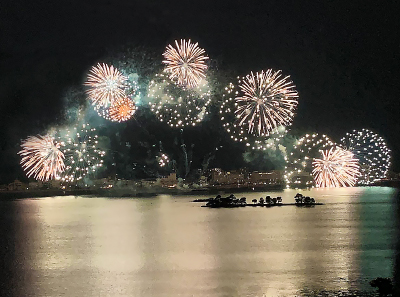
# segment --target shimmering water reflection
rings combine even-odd
[[[294,296],[302,291],[335,290],[352,290],[371,291],[368,281],[376,277],[393,277],[395,257],[396,234],[396,189],[375,187],[303,191],[326,205],[309,208],[300,208],[293,206],[270,208],[252,207],[229,209],[208,209],[190,201],[205,196],[186,196],[174,197],[163,195],[152,198],[129,198],[123,199],[72,197],[60,197],[6,201],[1,202],[1,257],[5,259],[1,275],[2,281],[1,296],[208,296]],[[283,197],[283,203],[293,202],[296,191],[286,190],[270,194]],[[268,194],[250,192],[235,195],[247,197],[248,201]]]

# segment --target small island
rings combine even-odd
[[[247,197],[236,198],[233,193],[226,197],[221,197],[221,195],[217,195],[215,198],[201,199],[194,200],[193,202],[206,202],[206,204],[201,207],[218,208],[230,208],[252,206],[250,207],[259,206],[263,207],[286,206],[311,207],[318,205],[325,205],[322,203],[317,203],[314,198],[313,198],[297,193],[295,197],[295,203],[288,203],[284,204],[282,201],[282,197],[278,196],[273,198],[268,195],[264,198],[262,196],[259,200],[255,199],[252,200],[252,203],[247,203]]]

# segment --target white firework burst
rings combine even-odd
[[[191,88],[198,86],[200,84],[201,80],[205,78],[205,70],[208,68],[205,62],[208,58],[205,54],[204,49],[198,47],[198,43],[191,43],[191,40],[181,40],[179,45],[178,41],[175,41],[175,47],[169,44],[163,54],[165,60],[162,62],[166,65],[164,71],[169,74],[170,79],[181,86]]]
[[[240,90],[235,98],[236,107],[235,114],[238,120],[238,125],[243,126],[247,129],[248,133],[264,136],[268,136],[270,132],[274,130],[279,126],[286,126],[290,125],[294,116],[294,112],[298,103],[298,94],[292,81],[289,80],[289,76],[282,77],[281,71],[274,71],[270,69],[264,72],[253,74],[252,72],[244,78],[239,79],[238,84]]]
[[[30,136],[21,143],[22,150],[17,153],[22,156],[21,164],[28,177],[34,176],[33,177],[38,180],[45,181],[56,178],[65,170],[64,159],[64,155],[60,150],[60,143],[55,141],[54,137],[47,135],[44,136],[40,135],[35,136]]]
[[[115,100],[121,99],[125,97],[125,90],[126,86],[125,83],[127,79],[121,72],[112,65],[102,64],[98,63],[97,66],[93,66],[88,75],[86,82],[83,84],[89,87],[89,88],[86,92],[91,100],[92,104],[98,107],[108,107],[113,104]]]
[[[312,173],[317,187],[351,187],[355,185],[358,177],[360,175],[358,159],[355,158],[352,152],[343,149],[339,147],[332,147],[328,150],[321,150],[322,158],[315,158],[312,163],[313,167]]]

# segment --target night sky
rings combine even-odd
[[[165,46],[176,39],[190,38],[204,48],[210,58],[210,68],[227,82],[233,77],[271,68],[282,70],[284,74],[290,74],[300,96],[297,113],[291,128],[298,134],[309,132],[325,133],[337,141],[347,132],[357,129],[367,128],[383,136],[393,152],[393,171],[400,172],[400,144],[399,97],[400,92],[399,75],[400,23],[394,1],[282,1],[164,1],[160,0],[132,1],[91,0],[81,1],[37,1],[3,0],[0,5],[0,126],[0,184],[25,176],[19,165],[18,151],[21,139],[41,133],[50,127],[63,121],[70,102],[66,99],[72,90],[80,90],[87,72],[92,65],[120,56],[136,57],[143,73],[151,73],[153,63],[161,62]],[[125,172],[125,177],[140,177],[145,175],[126,174],[133,165],[148,157],[150,147],[158,149],[160,140],[164,149],[172,151],[174,144],[184,141],[188,149],[192,148],[194,167],[198,166],[215,147],[222,146],[221,153],[210,159],[210,166],[219,166],[228,169],[243,166],[240,147],[230,144],[219,132],[214,119],[194,130],[191,138],[189,129],[184,136],[160,126],[142,111],[129,123],[98,126],[114,145],[111,163],[124,164],[125,169],[119,168],[106,173]],[[168,133],[172,133],[174,141],[168,142]]]

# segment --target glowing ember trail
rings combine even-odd
[[[39,135],[35,136],[30,136],[21,143],[22,150],[17,153],[22,156],[21,162],[22,166],[28,177],[33,176],[35,179],[45,181],[58,177],[65,169],[64,160],[64,154],[59,150],[60,144],[55,142],[54,138],[48,135],[43,136]]]
[[[312,171],[315,181],[317,187],[344,187],[353,186],[356,184],[357,178],[360,174],[358,159],[355,158],[352,152],[342,149],[338,147],[334,148],[333,147],[328,150],[321,151],[322,155],[322,159],[314,159],[312,164],[314,169]]]
[[[181,40],[179,45],[178,41],[175,41],[175,47],[168,45],[163,55],[165,59],[163,62],[166,66],[164,71],[169,74],[169,78],[174,81],[177,81],[177,84],[184,87],[192,88],[198,86],[202,78],[205,78],[205,71],[207,68],[205,61],[209,58],[203,54],[205,54],[204,49],[199,48],[197,43],[193,44],[191,41]]]

